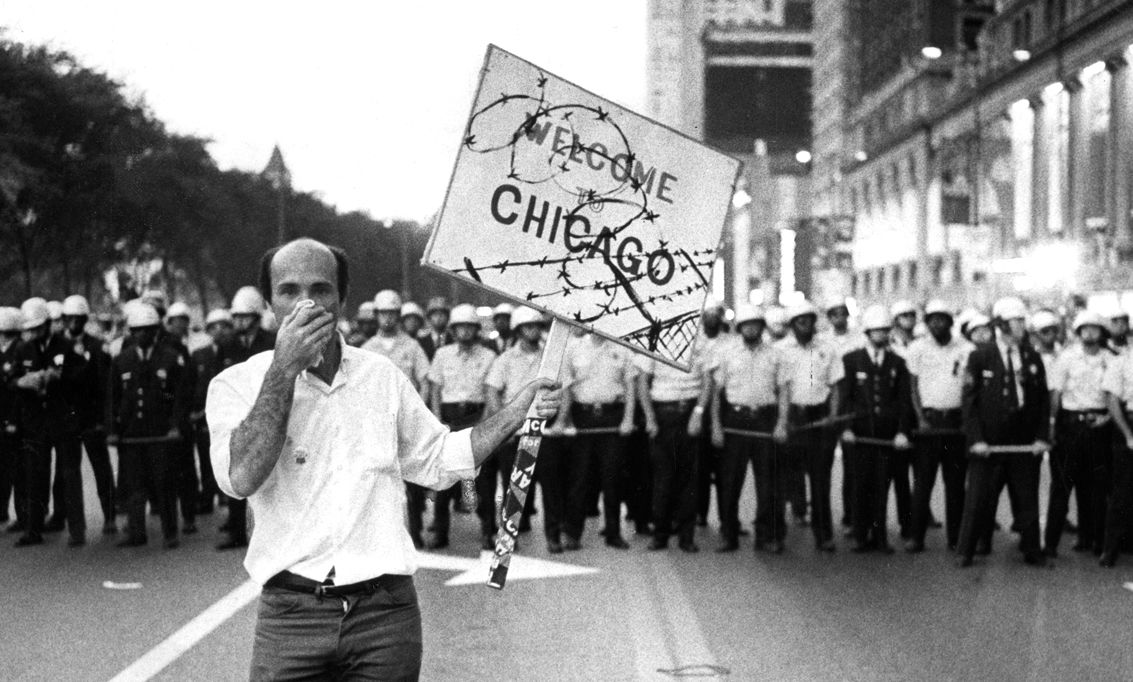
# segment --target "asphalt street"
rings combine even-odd
[[[633,548],[625,552],[604,547],[591,519],[582,551],[548,556],[535,518],[535,533],[524,536],[511,579],[503,592],[485,588],[486,557],[479,557],[474,516],[456,516],[451,549],[424,556],[416,580],[423,613],[425,637],[424,679],[574,680],[701,679],[773,680],[980,679],[1015,680],[1120,680],[1133,674],[1133,557],[1124,556],[1116,569],[1100,569],[1092,556],[1065,551],[1050,569],[1024,566],[1008,533],[997,533],[995,554],[963,571],[944,550],[943,531],[932,531],[924,555],[854,555],[844,540],[833,555],[815,553],[808,528],[792,527],[784,555],[753,554],[749,538],[736,554],[715,554],[716,532],[712,525],[699,531],[700,554],[646,551],[647,538],[626,534]],[[117,679],[246,680],[255,614],[255,587],[247,585],[240,554],[213,550],[223,513],[201,518],[202,531],[172,551],[161,550],[156,519],[151,520],[149,548],[116,549],[116,538],[102,538],[92,479],[86,485],[92,532],[86,548],[67,549],[64,535],[52,535],[45,546],[15,550],[12,535],[0,542],[0,565],[5,587],[0,595],[0,678],[15,680],[102,680]],[[741,518],[753,516],[750,479]],[[999,518],[1005,528],[1011,521],[1004,499]]]

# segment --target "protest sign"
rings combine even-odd
[[[479,86],[443,207],[421,263],[436,269],[670,363],[687,369],[740,162],[679,133],[599,97],[494,46],[489,46]]]

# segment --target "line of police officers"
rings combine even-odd
[[[969,310],[959,316],[938,300],[924,307],[924,334],[916,337],[917,309],[907,302],[865,310],[860,333],[851,332],[845,300],[826,305],[827,333],[816,332],[820,311],[807,301],[786,310],[739,306],[728,334],[720,305],[707,304],[687,374],[581,332],[569,345],[563,366],[564,408],[545,438],[536,475],[542,487],[544,532],[551,553],[580,549],[586,521],[604,501],[602,531],[608,547],[628,548],[620,527],[623,503],[637,534],[650,534],[649,549],[662,550],[675,535],[682,551],[696,552],[695,527],[706,525],[714,483],[723,552],[735,551],[746,532],[737,514],[748,467],[752,467],[756,494],[754,549],[783,552],[788,504],[798,523],[810,525],[817,551],[836,551],[830,475],[838,447],[842,447],[842,520],[855,552],[892,552],[886,517],[891,484],[897,497],[898,525],[906,552],[923,552],[927,530],[936,524],[929,504],[939,470],[943,478],[946,541],[964,567],[990,551],[998,499],[1006,486],[1024,561],[1037,565],[1057,555],[1072,491],[1077,496],[1078,551],[1092,551],[1111,566],[1126,543],[1133,510],[1133,428],[1126,407],[1133,405],[1133,358],[1125,352],[1128,318],[1120,310],[1107,317],[1086,310],[1076,315],[1068,342],[1060,348],[1061,321],[1048,310],[1029,317],[1021,300],[998,300],[989,318]],[[0,493],[5,513],[13,489],[20,546],[40,543],[44,532],[68,528],[72,547],[86,543],[80,465],[84,449],[94,471],[107,534],[116,532],[115,511],[128,513],[125,547],[146,544],[145,503],[160,517],[165,547],[177,547],[179,532],[196,532],[195,516],[227,503],[224,550],[247,545],[246,506],[219,494],[210,469],[204,403],[208,383],[218,372],[274,345],[274,336],[263,328],[264,301],[254,287],[244,287],[227,310],[212,311],[206,319],[208,341],[188,351],[189,309],[152,291],[125,307],[127,334],[108,343],[86,332],[91,312],[82,296],[69,296],[58,308],[32,298],[19,309],[0,309]],[[497,306],[488,336],[474,307],[432,299],[425,310],[388,290],[361,305],[347,342],[387,356],[407,375],[442,422],[464,428],[496,410],[536,375],[545,319],[534,309]],[[493,548],[498,498],[505,489],[519,438],[513,438],[485,463],[472,491],[449,490],[435,496],[429,547],[448,546],[452,510],[478,513],[483,549]],[[410,486],[407,522],[416,544],[424,546],[426,492]],[[1047,453],[1051,480],[1045,537],[1039,537],[1039,473]],[[107,440],[118,445],[118,481],[112,475]],[[521,529],[529,530],[535,495],[531,495]],[[54,500],[49,499],[52,453],[55,459]]]

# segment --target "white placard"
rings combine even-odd
[[[478,90],[440,217],[421,263],[456,277],[687,369],[740,162],[675,131],[607,101],[494,46],[489,46]]]

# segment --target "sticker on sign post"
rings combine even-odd
[[[479,86],[446,197],[422,264],[583,328],[687,370],[740,162],[693,139],[610,102],[494,46],[489,46]]]

